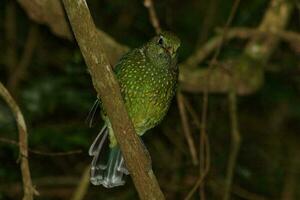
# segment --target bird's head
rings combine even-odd
[[[172,60],[176,59],[177,55],[178,48],[180,47],[180,40],[177,36],[170,32],[164,31],[159,34],[151,39],[146,45],[145,47],[147,56],[151,58],[160,60],[161,59],[165,59]]]

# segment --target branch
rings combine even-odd
[[[44,1],[36,0],[17,0],[20,5],[25,11],[30,19],[38,23],[39,24],[43,24],[47,25],[54,34],[60,37],[67,39],[72,40],[72,35],[67,22],[65,18],[62,6],[60,1],[58,0],[42,0]]]
[[[8,80],[7,87],[14,97],[15,96],[17,91],[16,91],[18,86],[20,82],[24,77],[24,74],[31,61],[33,55],[37,40],[38,30],[36,24],[32,24],[29,30],[24,49],[23,50],[22,57],[21,57],[19,62],[15,67],[14,71],[10,74],[10,76]]]
[[[197,153],[194,140],[190,129],[188,121],[188,117],[186,111],[184,103],[184,99],[183,94],[179,91],[178,90],[177,97],[177,101],[178,107],[180,114],[181,121],[183,129],[183,132],[187,141],[190,152],[192,159],[193,164],[196,165],[198,164]]]
[[[17,36],[16,17],[16,5],[15,1],[9,1],[6,6],[5,12],[5,30],[6,48],[6,53],[5,58],[6,56],[6,65],[8,74],[12,74],[17,64]]]
[[[192,68],[196,68],[198,64],[202,62],[219,46],[222,41],[223,36],[222,32],[220,32],[214,37],[207,41],[202,47],[197,49],[183,64],[185,67]],[[229,41],[236,38],[243,39],[247,39],[251,37],[255,34],[261,33],[262,35],[262,32],[257,30],[257,29],[242,27],[238,27],[236,28],[232,28],[228,29],[227,34],[225,39],[224,37],[224,42]]]
[[[127,166],[139,195],[141,199],[164,199],[164,195],[161,191],[151,167],[150,161],[146,154],[137,134],[136,134],[123,102],[118,83],[115,78],[108,59],[103,50],[102,41],[98,34],[85,0],[62,0],[67,13],[71,26],[92,78],[93,84],[103,104],[103,106],[109,118],[117,140],[119,144]]]
[[[28,159],[28,147],[27,134],[27,130],[24,118],[18,106],[14,100],[6,89],[0,81],[0,94],[12,111],[14,116],[16,120],[19,133],[19,140],[20,146],[19,151],[20,149],[21,170],[23,182],[23,186],[24,194],[23,200],[33,200],[33,195],[38,195],[38,193],[33,186],[30,174],[30,171]]]
[[[30,19],[40,24],[44,24],[48,26],[55,35],[62,38],[66,38],[73,41],[70,29],[69,29],[66,17],[62,6],[61,5],[60,0],[45,0],[41,1],[37,0],[18,0],[18,2],[25,11]],[[129,48],[124,45],[117,42],[110,36],[98,28],[97,33],[102,41],[103,48],[106,50],[108,58],[111,64],[114,65],[124,53],[128,51]],[[11,27],[11,22],[7,24]]]
[[[278,44],[280,38],[277,34],[284,30],[288,22],[292,12],[292,4],[290,1],[282,0],[271,0],[270,4],[262,20],[260,25],[258,26],[258,30],[266,32],[274,33],[274,35],[269,35],[268,37],[258,36],[254,36],[248,44],[244,52],[246,54],[255,60],[259,60],[264,63],[268,60]]]
[[[160,24],[156,13],[155,10],[154,5],[152,0],[144,0],[144,6],[148,9],[149,17],[151,23],[155,30],[157,34],[161,32]]]
[[[236,165],[239,152],[241,143],[241,135],[239,129],[238,119],[237,102],[237,97],[235,91],[234,84],[232,81],[232,87],[228,94],[229,106],[229,112],[231,124],[231,141],[230,150],[227,167],[226,178],[225,184],[224,187],[224,191],[223,200],[229,200],[231,196],[232,185],[234,176],[235,168]]]
[[[84,197],[86,194],[90,184],[89,180],[90,176],[90,166],[89,166],[85,167],[85,168],[80,181],[79,182],[78,186],[77,186],[75,191],[71,199],[72,200],[80,200],[84,199]]]
[[[38,155],[45,156],[66,156],[71,155],[78,154],[82,153],[82,150],[74,150],[63,152],[46,152],[38,150],[34,150],[34,149],[27,148],[28,150],[28,152]],[[21,147],[19,146],[21,145],[17,142],[13,140],[5,138],[0,137],[0,142],[1,142],[17,146]]]
[[[294,47],[297,53],[300,45],[299,34],[287,31],[284,31],[284,25],[286,24],[291,13],[291,3],[283,0],[272,0],[272,5],[268,8],[260,26],[256,29],[246,28],[234,28],[227,31],[226,41],[235,38],[245,39],[252,38],[260,38],[262,45],[258,45],[258,47],[262,46],[256,55],[264,55],[266,62],[274,49],[276,49],[277,42],[272,43],[271,48],[267,48],[268,50],[261,54],[258,53],[267,47],[269,42],[263,40],[271,36],[269,40],[281,39],[290,43],[292,48]],[[184,62],[180,64],[181,68],[179,77],[182,87],[180,88],[184,91],[195,93],[203,92],[205,83],[204,82],[205,76],[207,75],[206,70],[196,69],[197,65],[202,62],[218,47],[222,40],[222,34],[219,34],[207,42],[203,47],[198,49]],[[101,39],[103,48],[107,51],[107,56],[111,65],[114,65],[123,54],[130,49],[126,46],[119,43],[110,36],[98,28],[98,38]],[[259,72],[250,72],[251,76],[244,77],[239,74],[235,75],[239,79],[236,91],[238,95],[246,95],[254,92],[259,88],[260,88],[263,81],[261,70],[256,70]],[[226,80],[231,79],[228,73],[224,73],[224,70],[218,68],[218,69],[211,71],[212,77],[208,84],[209,88],[209,92],[216,93],[225,93],[229,91],[229,82]],[[50,17],[52,11],[47,9],[42,12],[36,10],[40,6],[37,0],[30,1],[31,6],[23,7],[31,18],[35,21],[39,22],[41,20],[36,17],[31,17],[31,15],[38,15],[43,13],[47,16],[40,15],[40,18],[46,17]],[[64,15],[58,13],[62,13],[61,9],[57,9],[57,16],[53,12],[51,18],[56,19],[53,21],[65,21]],[[45,5],[49,1],[53,2],[59,0],[45,0]],[[69,30],[64,28],[65,32],[63,34],[67,35]],[[26,2],[29,0],[18,0],[21,5],[22,1]],[[249,68],[257,63],[255,63],[250,63]],[[255,50],[257,46],[252,44],[253,49]],[[224,84],[218,79],[226,81]],[[46,24],[52,28],[51,24]],[[248,61],[245,61],[244,66]]]
[[[241,39],[248,39],[252,37],[262,37],[275,36],[279,37],[286,42],[300,46],[300,36],[298,33],[290,31],[286,31],[282,30],[277,32],[273,32],[262,30],[256,28],[238,27],[233,27],[235,28],[230,28],[227,32],[227,37],[226,35],[225,41],[229,41],[236,38]],[[222,39],[222,31],[218,31],[221,32],[216,36],[211,39],[207,42],[200,48],[199,48],[183,63],[184,67],[192,68],[196,68],[198,64],[204,61],[218,46],[221,43]]]
[[[232,29],[228,31],[227,38],[230,39],[237,37],[244,38],[251,38],[240,58],[235,61],[232,66],[232,75],[225,70],[219,67],[211,70],[209,82],[205,82],[208,71],[207,69],[194,69],[190,66],[199,64],[202,61],[223,41],[220,35],[210,41],[194,54],[186,62],[181,65],[181,72],[179,75],[179,79],[182,84],[182,89],[191,92],[204,92],[206,83],[209,88],[209,92],[213,92],[224,93],[230,91],[230,80],[234,77],[236,85],[236,93],[240,95],[246,95],[254,92],[262,86],[263,80],[264,66],[277,46],[280,39],[284,39],[288,42],[299,42],[299,35],[287,33],[284,29],[292,12],[292,6],[289,1],[281,0],[272,0],[270,6],[266,11],[259,28],[255,30],[247,29]]]

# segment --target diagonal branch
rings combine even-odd
[[[0,81],[0,95],[3,98],[10,108],[16,120],[19,133],[19,143],[21,166],[21,170],[23,182],[23,187],[24,193],[23,200],[33,200],[33,195],[38,195],[38,193],[35,189],[32,184],[28,159],[28,145],[27,134],[27,130],[24,118],[18,106],[12,97]]]
[[[238,120],[237,101],[237,97],[235,92],[234,83],[232,83],[232,87],[230,92],[228,93],[229,107],[229,112],[231,124],[231,139],[230,152],[228,160],[226,176],[226,179],[224,187],[224,191],[223,200],[229,200],[231,196],[231,190],[234,177],[234,174],[236,167],[237,160],[241,143],[241,135],[239,129]]]
[[[200,49],[202,50],[197,50],[188,60],[181,65],[181,71],[179,78],[183,90],[191,92],[203,92],[205,89],[205,85],[209,85],[209,92],[213,92],[224,93],[230,90],[231,79],[234,78],[236,84],[236,93],[240,95],[244,95],[252,93],[259,89],[263,83],[264,64],[265,65],[276,48],[280,39],[282,39],[291,42],[291,40],[299,41],[299,37],[294,34],[287,34],[284,30],[292,13],[292,5],[290,1],[282,0],[272,0],[264,15],[260,24],[257,29],[247,33],[237,29],[233,29],[229,30],[227,40],[236,37],[245,38],[249,37],[251,38],[245,49],[241,54],[240,58],[236,60],[232,68],[232,74],[227,73],[225,70],[219,67],[214,69],[210,72],[206,69],[194,69],[189,66],[198,64],[214,50],[221,42],[223,37],[219,36],[211,40]],[[208,82],[205,81],[209,73],[210,78]]]
[[[149,14],[149,18],[151,23],[157,34],[161,32],[161,29],[159,21],[155,10],[154,5],[152,0],[144,0],[144,5],[148,10]]]
[[[22,55],[19,62],[16,65],[14,70],[10,75],[9,79],[8,80],[7,87],[8,89],[15,98],[17,91],[16,91],[20,82],[23,78],[27,68],[30,64],[35,48],[37,43],[38,29],[36,25],[37,24],[32,24],[29,30],[29,31],[23,51]]]
[[[101,99],[104,108],[112,124],[115,135],[124,157],[127,166],[139,195],[141,199],[158,199],[160,200],[165,198],[161,191],[155,176],[151,168],[150,160],[145,153],[144,148],[135,132],[134,128],[125,108],[119,88],[118,82],[116,81],[110,65],[102,46],[102,41],[98,34],[96,28],[85,0],[62,0],[73,31],[90,73],[94,87]]]
[[[182,122],[183,132],[187,141],[192,159],[193,164],[196,165],[198,164],[197,153],[194,140],[190,129],[187,115],[186,110],[184,103],[184,99],[183,95],[180,90],[177,94],[177,102],[180,114],[181,122]]]
[[[299,44],[299,34],[283,30],[288,21],[293,6],[290,1],[282,0],[272,0],[271,5],[266,11],[261,23],[257,28],[232,28],[227,31],[227,35],[224,39],[229,40],[235,38],[247,39],[250,38],[252,42],[250,42],[246,49],[248,49],[244,54],[248,55],[252,58],[257,58],[261,57],[266,62],[278,44],[278,39],[284,40],[292,44],[297,51]],[[198,49],[185,61],[180,64],[180,69],[179,80],[183,91],[194,93],[203,93],[205,84],[209,85],[209,92],[216,93],[227,93],[230,89],[230,81],[231,77],[223,69],[219,68],[211,70],[209,83],[205,82],[207,74],[207,69],[195,68],[214,51],[218,47],[222,40],[224,34],[219,34],[206,42],[202,47]],[[246,95],[254,92],[261,87],[263,80],[261,67],[257,70],[256,68],[245,73],[236,73],[237,84],[236,91],[237,95]],[[30,6],[26,7],[22,6],[30,17],[35,21],[41,24],[39,17],[42,18],[50,17],[54,19],[50,22],[62,21],[66,20],[61,8],[56,9],[57,15],[53,14],[51,9],[43,9],[43,13],[38,9],[40,5],[47,8],[48,1],[54,2],[60,0],[46,0],[42,3],[37,0],[32,1],[26,0],[18,0],[19,3],[24,2],[30,2]],[[103,31],[97,28],[98,34],[97,38],[101,39],[103,48],[106,50],[110,64],[114,65],[118,60],[129,48],[124,45],[119,43]],[[244,66],[246,69],[252,66],[259,65],[255,62]],[[68,34],[69,29],[63,27],[64,35]],[[236,64],[245,65],[250,62],[246,60],[242,63]],[[48,26],[52,27],[52,25],[46,23]],[[145,3],[150,0],[144,0]],[[244,74],[248,75],[244,78]]]

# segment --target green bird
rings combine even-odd
[[[133,49],[122,57],[116,65],[114,69],[115,74],[120,86],[122,96],[128,113],[133,123],[136,132],[140,137],[148,130],[156,126],[165,116],[169,108],[171,101],[175,94],[177,85],[178,76],[177,51],[180,45],[180,41],[178,37],[169,32],[162,32],[154,37],[148,42],[139,48]],[[102,185],[107,188],[118,186],[125,184],[124,178],[124,174],[129,174],[126,168],[123,157],[116,141],[109,118],[105,115],[105,111],[102,110],[102,117],[105,123],[102,129],[92,144],[89,150],[89,155],[94,157],[91,164],[91,176],[90,180],[93,185]],[[104,149],[105,143],[109,143],[109,148]]]

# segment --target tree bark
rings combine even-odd
[[[120,147],[126,163],[140,198],[145,200],[164,199],[164,196],[161,190],[154,174],[151,168],[150,160],[144,150],[144,148],[135,132],[133,125],[128,115],[122,99],[118,83],[111,68],[109,61],[102,48],[102,41],[98,34],[96,28],[85,0],[62,0],[75,36],[86,63],[89,71],[92,78],[93,84],[97,92],[101,99],[104,108],[110,120],[116,138]]]

